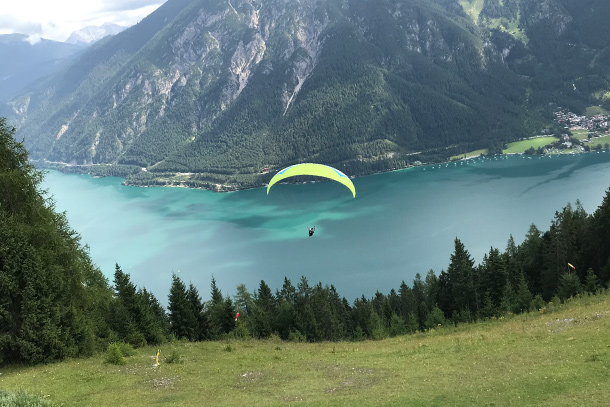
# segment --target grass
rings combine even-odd
[[[588,138],[589,131],[586,129],[578,129],[574,130],[571,130],[572,134],[572,137],[577,139],[579,140],[583,140]]]
[[[610,113],[600,106],[590,106],[586,108],[585,112],[585,116],[592,116],[600,114],[606,115]],[[609,96],[610,98],[610,93],[606,92]]]
[[[462,7],[465,13],[470,16],[472,20],[476,23],[478,22],[479,15],[483,8],[484,4],[484,0],[459,0],[459,3]]]
[[[521,153],[532,147],[536,149],[539,147],[543,147],[557,141],[557,138],[552,136],[545,137],[541,137],[533,138],[525,140],[518,141],[507,144],[507,148],[502,152],[505,154],[517,153]]]
[[[605,135],[607,136],[596,137],[591,139],[588,145],[592,148],[598,145],[599,144],[601,144],[603,150],[605,147],[603,146],[607,143],[608,143],[610,144],[610,135]]]
[[[450,157],[451,161],[469,158],[473,157],[477,157],[484,153],[484,155],[488,154],[488,149],[481,149],[463,154],[455,155]]]
[[[44,396],[53,403],[68,406],[143,406],[166,405],[195,406],[244,406],[324,405],[335,406],[496,406],[515,405],[560,406],[607,406],[610,383],[610,294],[575,299],[550,313],[535,313],[386,339],[381,341],[322,343],[315,344],[283,342],[278,340],[187,343],[177,342],[161,347],[162,355],[177,351],[182,355],[183,364],[162,364],[153,368],[156,348],[140,349],[122,367],[103,363],[103,356],[34,367],[11,367],[2,369],[0,387],[13,391],[22,389],[33,395]]]

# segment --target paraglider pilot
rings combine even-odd
[[[315,231],[315,225],[313,228],[309,228],[309,235],[310,237],[313,236],[313,235]]]

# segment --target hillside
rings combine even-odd
[[[41,78],[59,71],[70,59],[74,55],[83,50],[84,46],[64,43],[43,39],[35,43],[28,42],[28,36],[21,34],[0,35],[0,77],[0,102],[4,102],[24,92],[30,84]]]
[[[127,183],[139,185],[163,184],[232,189],[264,184],[271,175],[258,174],[266,166],[272,171],[295,162],[312,161],[338,166],[351,175],[363,175],[417,163],[440,160],[480,148],[498,151],[503,144],[553,128],[551,108],[557,104],[577,113],[592,105],[608,106],[610,45],[601,25],[610,15],[602,0],[556,0],[488,0],[413,0],[369,2],[361,0],[233,0],[170,0],[140,23],[91,47],[70,66],[26,94],[12,100],[5,110],[34,159],[73,164],[113,164],[113,172],[127,177]],[[83,170],[105,175],[110,168],[103,165]]]
[[[160,368],[153,367],[156,348],[142,348],[122,366],[105,364],[102,357],[74,360],[36,367],[5,367],[0,378],[0,387],[9,390],[23,389],[32,394],[42,396],[49,402],[71,406],[164,405],[199,406],[204,399],[207,405],[222,406],[250,405],[263,406],[293,405],[360,406],[402,406],[407,405],[448,406],[530,405],[543,406],[607,406],[607,390],[610,386],[610,322],[610,295],[606,294],[572,300],[563,305],[549,304],[544,311],[473,324],[466,324],[377,341],[322,343],[305,343],[283,342],[278,339],[189,343],[177,342],[161,346]],[[167,364],[165,358],[176,351],[182,358],[182,364]]]

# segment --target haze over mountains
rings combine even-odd
[[[62,62],[85,47],[81,45],[70,44],[44,39],[32,44],[28,40],[28,36],[21,34],[0,35],[0,81],[0,102],[6,101],[24,91],[25,87],[36,80],[59,70]]]
[[[296,162],[313,161],[337,166],[350,174],[359,175],[425,161],[444,159],[455,153],[482,148],[498,149],[503,143],[539,133],[552,124],[551,109],[558,105],[579,112],[592,105],[610,108],[610,38],[604,23],[610,20],[610,8],[605,0],[382,0],[373,2],[362,0],[169,0],[141,23],[92,45],[70,64],[27,93],[11,100],[6,111],[34,158],[77,164],[112,164],[134,184],[177,184],[231,189],[262,184],[271,176],[258,174],[264,166],[273,170]]]
[[[76,31],[71,34],[65,42],[71,44],[90,44],[103,38],[109,35],[115,35],[127,28],[113,23],[105,23],[100,26],[88,26]]]
[[[27,34],[12,34],[0,35],[0,85],[0,102],[4,102],[26,90],[27,86],[39,79],[58,71],[69,61],[71,57],[91,44],[109,35],[115,35],[126,28],[112,23],[106,23],[100,26],[89,26],[73,32],[65,42],[60,42],[42,38],[33,42]]]

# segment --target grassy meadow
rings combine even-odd
[[[121,366],[106,364],[103,356],[32,367],[13,366],[0,369],[0,389],[26,392],[43,398],[53,405],[72,406],[143,406],[166,405],[195,406],[289,406],[449,406],[608,406],[610,383],[610,293],[574,299],[563,305],[550,304],[543,313],[537,312],[455,327],[442,327],[433,331],[375,341],[324,343],[294,343],[275,340],[257,340],[190,343],[176,342],[161,346],[160,367],[153,367],[156,348],[140,349]],[[181,356],[182,363],[166,363],[166,356],[176,352]]]
[[[549,136],[547,137],[540,137],[508,143],[507,148],[503,150],[503,153],[506,154],[521,153],[532,147],[536,149],[539,147],[543,147],[557,141],[557,137]]]
[[[458,160],[463,159],[475,157],[478,157],[483,154],[484,155],[488,154],[489,149],[480,149],[474,151],[463,154],[455,155],[450,157],[450,161]]]

